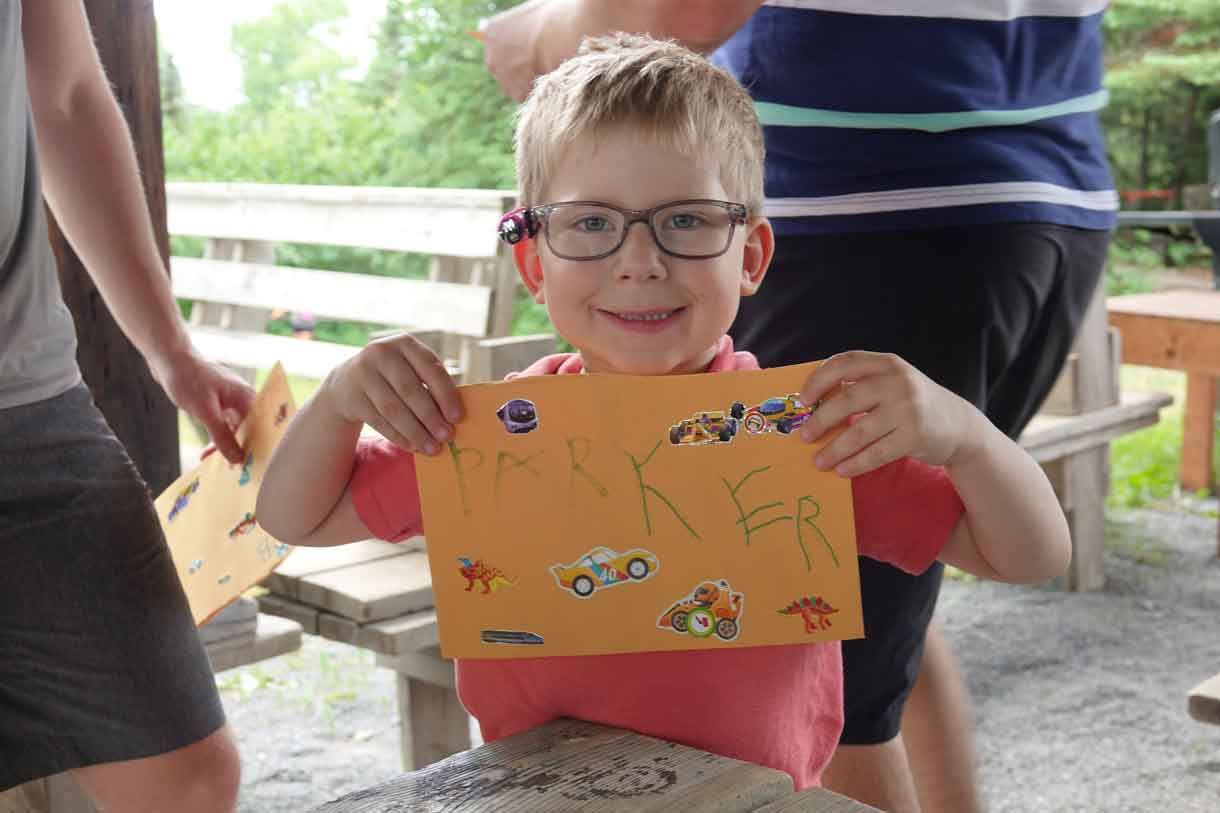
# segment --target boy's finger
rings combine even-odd
[[[853,415],[869,412],[877,407],[879,403],[875,386],[869,380],[851,383],[836,390],[822,400],[819,406],[801,428],[802,439],[807,442],[815,441],[827,432],[845,422]]]
[[[840,463],[834,469],[837,474],[844,477],[855,477],[877,469],[904,456],[901,452],[901,442],[898,438],[898,432],[891,432]]]
[[[814,460],[816,466],[822,470],[829,470],[855,455],[891,432],[893,428],[889,423],[874,415],[866,415],[855,422],[816,454]]]
[[[387,376],[383,376],[382,383],[385,389],[394,393],[394,403],[378,404],[383,413],[408,435],[408,424],[412,422],[419,425],[422,431],[428,434],[428,439],[439,444],[450,439],[453,434],[453,428],[445,419],[425,383],[404,360],[402,366],[389,371]],[[400,415],[400,410],[406,415]]]
[[[441,360],[429,351],[425,363],[415,365],[415,370],[426,385],[434,401],[448,423],[455,423],[463,417],[463,411],[461,401],[456,384]]]
[[[420,450],[416,448],[409,438],[405,437],[379,415],[370,416],[367,423],[380,434],[403,449],[410,452],[419,452]]]
[[[421,410],[419,397],[410,394],[408,388],[396,385],[374,372],[365,385],[364,391],[374,418],[386,423],[405,439],[412,450],[420,450],[430,454],[439,446],[439,442],[420,421],[417,412]]]

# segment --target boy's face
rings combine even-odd
[[[580,351],[587,371],[650,375],[701,372],[711,363],[718,341],[735,318],[740,296],[753,294],[761,282],[772,253],[773,239],[768,221],[759,217],[735,228],[727,251],[715,258],[693,260],[670,256],[655,243],[646,222],[632,224],[621,247],[611,255],[597,260],[564,260],[552,251],[543,232],[515,247],[518,270],[537,302],[545,303],[556,331]],[[740,203],[722,187],[719,164],[708,157],[692,158],[633,135],[627,128],[619,128],[596,141],[582,138],[568,150],[554,170],[543,204],[571,201],[595,201],[626,209],[645,210],[674,200],[705,199]]]

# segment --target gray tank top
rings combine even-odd
[[[0,0],[0,409],[31,403],[59,395],[81,380],[75,358],[76,341],[72,318],[62,300],[54,258],[49,244],[38,171],[35,139],[28,97],[21,31],[21,0]]]

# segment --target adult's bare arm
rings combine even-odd
[[[224,368],[205,361],[194,350],[182,324],[155,240],[130,135],[102,69],[81,0],[23,0],[23,31],[29,91],[35,121],[45,196],[59,223],[122,328],[148,362],[153,374],[175,404],[202,420],[223,456],[237,462],[242,456],[230,425],[247,412],[254,396],[249,386]]]
[[[706,53],[713,51],[731,37],[761,4],[762,0],[530,0],[490,19],[484,32],[485,64],[511,98],[524,100],[536,76],[548,72],[575,53],[583,37],[617,31],[648,34],[661,39],[676,39],[688,47]]]

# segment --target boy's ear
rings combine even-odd
[[[514,260],[521,279],[537,303],[545,304],[545,295],[543,285],[543,270],[538,252],[536,239],[523,239],[512,246]]]
[[[744,249],[741,287],[740,291],[742,296],[749,296],[755,294],[764,278],[774,253],[774,235],[769,219],[761,217],[747,225],[748,230]]]

